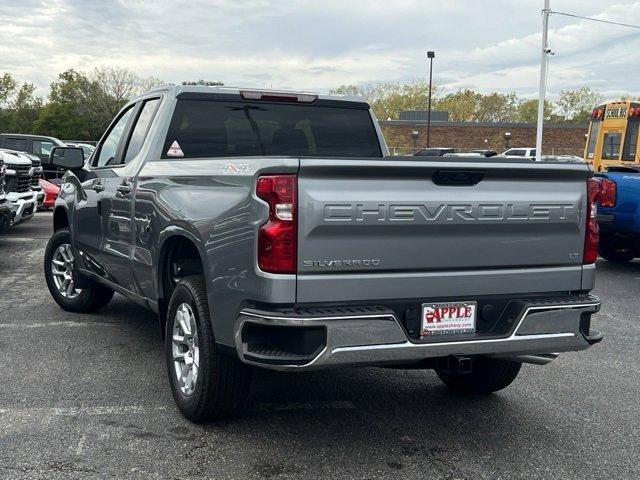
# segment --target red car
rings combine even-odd
[[[39,183],[45,193],[45,198],[41,208],[50,208],[54,206],[55,200],[60,190],[60,187],[44,179],[40,179]]]

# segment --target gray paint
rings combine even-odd
[[[496,165],[455,159],[445,161],[402,156],[391,159],[345,160],[278,158],[161,159],[161,151],[178,94],[184,91],[210,92],[212,88],[183,86],[154,91],[133,101],[161,96],[162,101],[140,154],[122,167],[97,169],[85,166],[86,173],[94,177],[81,183],[70,174],[55,205],[69,213],[74,248],[85,257],[84,272],[154,310],[164,295],[159,277],[159,264],[165,243],[177,235],[193,241],[203,261],[213,325],[217,341],[232,346],[242,309],[257,303],[290,306],[296,303],[374,301],[379,304],[388,299],[467,296],[579,290],[588,283],[578,258],[569,258],[568,253],[581,255],[584,235],[585,181],[590,170],[584,165],[513,163]],[[483,204],[501,202],[527,208],[532,204],[549,203],[568,205],[567,218],[468,221],[459,216],[450,221],[410,222],[402,228],[377,221],[326,226],[322,220],[327,203],[403,204],[414,202],[470,205],[472,210]],[[269,212],[266,204],[254,196],[255,178],[268,173],[299,173],[299,276],[261,273],[256,262],[256,237]],[[484,180],[474,187],[435,187],[430,179],[435,170],[455,166],[486,171]],[[362,259],[374,256],[382,258],[382,272],[378,267],[344,266],[328,271],[304,264],[305,259],[347,258]],[[132,182],[132,193],[122,197],[115,190],[124,181]],[[376,121],[375,125],[385,156],[388,152]],[[229,173],[228,164],[241,165],[241,173]],[[98,180],[105,190],[97,193],[91,186]],[[223,93],[238,93],[233,89],[215,89]],[[419,255],[428,248],[430,255]]]

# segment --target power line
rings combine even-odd
[[[563,12],[551,11],[549,13],[559,15],[576,18],[593,21],[603,23],[614,25],[627,27],[636,29],[640,29],[640,25],[636,25],[617,22],[599,19],[596,18],[577,15]]]

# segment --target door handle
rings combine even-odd
[[[130,193],[131,193],[132,189],[131,184],[125,181],[117,187],[117,193],[118,193],[124,196]]]

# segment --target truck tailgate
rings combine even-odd
[[[587,165],[578,164],[472,161],[465,159],[434,160],[411,157],[388,157],[374,160],[301,159],[298,181],[299,228],[298,233],[298,302],[308,302],[394,298],[436,297],[443,295],[493,295],[503,293],[576,290],[580,288],[581,266],[585,230]]]

